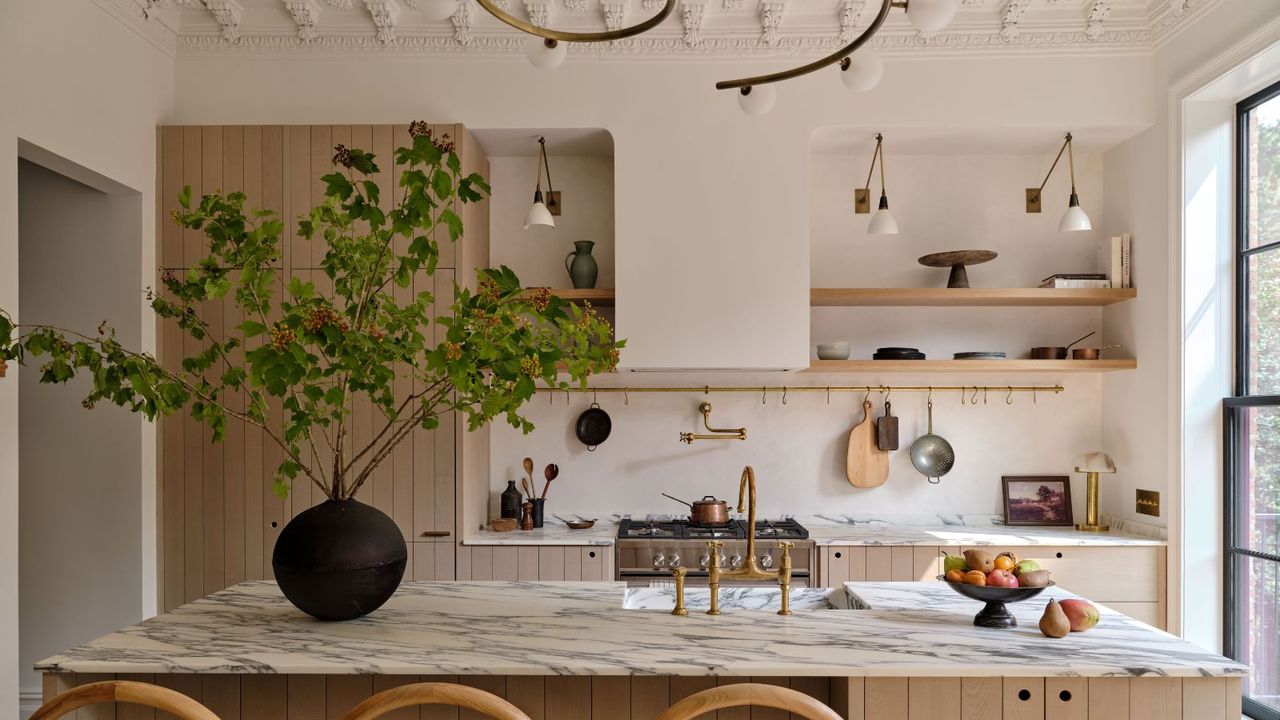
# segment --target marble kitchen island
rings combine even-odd
[[[533,717],[549,720],[645,720],[681,697],[715,684],[750,680],[788,685],[821,698],[849,718],[984,718],[1197,719],[1238,718],[1240,680],[1248,668],[1109,610],[1097,629],[1058,640],[1043,637],[1035,626],[1045,598],[1069,594],[1053,587],[1035,601],[1010,606],[1021,627],[991,631],[970,624],[979,606],[938,583],[848,583],[852,609],[801,611],[788,618],[725,600],[723,615],[674,617],[665,609],[624,609],[625,587],[620,583],[460,582],[406,583],[387,605],[366,618],[342,623],[320,623],[291,608],[271,582],[247,582],[39,662],[47,694],[110,676],[149,679],[197,697],[225,718],[336,718],[372,692],[423,678],[459,681],[502,694]]]

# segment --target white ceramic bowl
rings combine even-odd
[[[849,342],[836,342],[834,343],[821,343],[816,345],[817,358],[824,360],[848,360],[851,350]]]

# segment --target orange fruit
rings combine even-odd
[[[986,575],[979,570],[973,570],[966,573],[963,578],[965,583],[974,585],[985,586],[986,584]]]
[[[995,569],[1002,570],[1011,570],[1016,564],[1016,560],[1011,556],[1001,554],[994,559],[994,563]]]
[[[945,574],[945,577],[948,582],[959,583],[964,583],[964,573],[957,569],[952,569]]]

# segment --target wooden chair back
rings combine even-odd
[[[418,705],[437,704],[455,706],[481,713],[496,720],[531,720],[528,716],[506,700],[491,693],[472,687],[452,683],[424,682],[395,687],[376,694],[362,702],[346,714],[343,720],[373,720],[385,714],[399,709]]]
[[[842,720],[841,716],[825,704],[803,693],[783,687],[756,683],[737,683],[704,690],[684,698],[659,715],[658,720],[690,720],[719,709],[744,706],[768,707],[788,711],[807,720]]]
[[[200,703],[181,693],[170,689],[142,682],[117,680],[96,682],[76,687],[60,694],[45,703],[30,716],[30,720],[55,720],[81,707],[104,703],[126,703],[142,705],[167,712],[182,720],[220,720],[215,714]]]

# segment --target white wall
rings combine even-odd
[[[30,667],[39,659],[143,619],[142,543],[141,426],[128,411],[105,402],[91,413],[80,405],[91,384],[82,378],[65,385],[44,385],[34,370],[20,376],[20,471],[19,475],[20,641],[22,688],[39,689],[41,679]],[[141,195],[129,192],[107,194],[34,164],[20,160],[19,180],[20,284],[23,321],[89,330],[106,320],[126,347],[138,347],[142,320],[136,306],[136,274],[140,261]]]
[[[575,241],[588,240],[596,242],[592,252],[600,268],[596,288],[611,288],[615,286],[614,255],[614,170],[612,157],[548,155],[555,188],[562,193],[563,214],[556,218],[556,228],[537,226],[524,230],[522,222],[532,200],[534,181],[538,171],[538,158],[532,157],[490,156],[490,183],[493,190],[490,206],[491,263],[495,266],[506,264],[515,271],[526,287],[573,287],[564,265],[565,255],[573,250]]]
[[[0,97],[4,97],[4,110],[0,114],[0,306],[16,316],[19,311],[17,163],[19,137],[140,191],[143,209],[153,207],[155,154],[155,125],[166,118],[172,103],[173,67],[169,56],[89,2],[47,2],[43,0],[11,0],[0,5]],[[8,377],[0,381],[0,667],[0,708],[14,708],[18,697],[18,507],[18,389],[20,372],[11,366]],[[141,289],[154,273],[154,213],[142,213],[141,258],[132,283]],[[142,514],[142,527],[137,529],[145,558],[154,559],[154,512]],[[144,462],[141,475],[142,507],[154,507],[154,466]],[[143,432],[141,456],[154,457],[154,435]],[[143,346],[154,347],[153,325],[145,320],[141,328]],[[155,590],[149,586],[141,592],[145,611],[154,609]],[[138,314],[145,319],[142,293],[136,296]],[[143,576],[153,583],[153,567]]]
[[[622,362],[627,367],[774,368],[803,366],[808,354],[809,223],[808,140],[814,128],[835,124],[917,125],[925,117],[967,127],[1039,127],[1051,138],[1067,127],[1144,125],[1151,122],[1150,60],[1142,57],[891,58],[881,88],[860,97],[846,93],[830,72],[785,83],[773,113],[758,119],[741,114],[732,94],[714,91],[714,82],[729,73],[775,67],[776,63],[600,63],[574,56],[555,73],[538,72],[518,57],[470,62],[422,57],[354,55],[339,61],[297,53],[263,56],[232,52],[179,58],[178,120],[183,123],[398,122],[417,117],[460,122],[476,128],[597,127],[610,131],[614,141],[618,333],[629,341]],[[725,323],[725,307],[742,322]]]
[[[1212,61],[1265,26],[1275,27],[1275,4],[1250,0],[1227,0],[1161,47],[1155,57],[1156,125],[1106,154],[1106,232],[1131,231],[1134,239],[1134,277],[1140,296],[1107,315],[1107,334],[1134,345],[1142,362],[1132,377],[1104,379],[1104,439],[1121,472],[1107,485],[1104,500],[1121,514],[1129,514],[1134,488],[1143,487],[1164,491],[1164,520],[1170,524],[1170,629],[1208,648],[1220,648],[1221,618],[1221,568],[1221,463],[1215,463],[1222,425],[1208,394],[1222,390],[1222,351],[1191,343],[1211,339],[1224,343],[1221,287],[1212,278],[1204,285],[1203,263],[1223,266],[1218,244],[1224,218],[1211,216],[1225,189],[1224,178],[1211,176],[1224,167],[1206,151],[1227,141],[1215,127],[1214,111],[1191,118],[1197,140],[1188,148],[1190,167],[1180,164],[1185,116],[1180,101],[1199,87],[1186,85]],[[1146,422],[1134,422],[1134,407],[1145,407]],[[1187,267],[1195,280],[1182,293]],[[1184,437],[1184,421],[1195,434]],[[1217,78],[1211,74],[1198,81],[1206,84]],[[1191,214],[1183,216],[1184,199]],[[1184,361],[1184,348],[1193,355]]]

